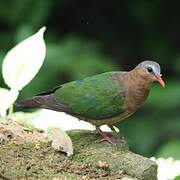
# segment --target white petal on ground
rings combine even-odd
[[[46,28],[42,27],[37,33],[31,36],[23,41],[17,45],[7,53],[3,62],[2,69],[3,77],[5,82],[9,87],[13,89],[20,90],[32,80],[39,70],[43,63],[45,57],[46,51],[46,46],[43,37],[44,32]]]
[[[0,114],[3,118],[4,117],[6,116],[6,112],[8,108],[12,105],[17,98],[19,94],[19,92],[15,90],[12,89],[10,90],[2,88],[0,88]]]
[[[48,134],[48,138],[51,142],[52,140],[52,144],[51,144],[53,148],[57,151],[61,151],[67,153],[68,158],[69,157],[73,155],[73,147],[72,142],[70,138],[67,134],[67,133],[62,130],[61,128],[53,127],[49,127],[47,132]]]
[[[158,165],[158,180],[171,180],[171,179],[173,180],[175,177],[180,175],[180,162],[179,160],[175,160],[172,158],[171,157],[167,159],[161,158],[155,159],[157,158],[152,157],[151,160],[155,161]]]
[[[33,124],[38,128],[45,129],[46,131],[49,126],[59,127],[65,131],[70,130],[77,129],[94,130],[95,130],[95,127],[91,124],[87,122],[83,121],[71,116],[66,114],[62,112],[58,112],[50,110],[42,109],[44,110],[41,110],[36,118],[34,119]],[[102,127],[101,125],[101,130],[109,132],[111,132],[111,130],[108,126],[104,125]]]

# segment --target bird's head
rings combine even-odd
[[[152,81],[157,81],[162,85],[160,86],[165,87],[165,84],[162,78],[160,77],[162,76],[161,73],[161,69],[159,64],[153,61],[144,61],[140,63],[137,67],[139,70],[140,68],[140,71],[141,75]]]

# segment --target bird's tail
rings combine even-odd
[[[41,108],[43,104],[41,103],[43,102],[38,100],[41,98],[37,97],[33,97],[32,99],[28,99],[22,100],[15,102],[15,104],[14,105],[19,108]]]
[[[51,94],[44,94],[36,96],[31,99],[27,99],[15,102],[15,104],[14,105],[19,108],[42,108],[54,110],[56,111],[67,112],[67,113],[70,112],[70,109],[64,104],[56,100],[53,93]]]
[[[14,105],[19,108],[40,108],[41,106],[41,104],[35,99],[37,98],[33,98],[31,99],[27,99],[15,102],[15,104]]]

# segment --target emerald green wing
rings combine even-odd
[[[112,78],[115,73],[116,72],[108,72],[110,73],[105,73],[94,76],[80,80],[75,81],[68,83],[62,85],[61,88],[56,91],[55,92],[55,96],[56,100],[68,106],[72,112],[72,114],[86,118],[91,119],[103,119],[107,118],[112,117],[119,114],[123,111],[123,100],[121,94],[122,89],[120,85],[119,81]]]

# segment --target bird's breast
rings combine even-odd
[[[131,111],[135,111],[144,103],[148,96],[150,91],[150,88],[148,87],[146,87],[142,85],[137,85],[132,88],[128,88],[126,92],[125,103],[126,110],[127,109]]]

